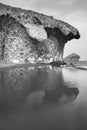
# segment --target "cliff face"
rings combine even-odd
[[[30,10],[25,10],[18,8],[11,7],[3,4],[0,4],[0,59],[7,62],[23,63],[28,62],[43,62],[62,61],[63,57],[63,52],[65,43],[66,43],[70,40],[76,38],[74,39],[79,39],[80,37],[78,30],[70,25],[62,21],[54,19],[53,17],[48,16],[34,12]]]

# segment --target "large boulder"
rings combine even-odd
[[[44,15],[30,10],[26,10],[9,6],[2,4],[0,4],[0,59],[7,62],[23,63],[28,62],[33,62],[35,63],[40,61],[41,62],[56,62],[61,61],[63,60],[63,56],[64,46],[69,40],[74,39],[79,39],[80,37],[80,35],[77,29],[67,23],[63,21],[54,19],[53,17]]]
[[[71,54],[64,58],[64,62],[69,63],[74,63],[79,61],[80,57],[78,54],[74,53]]]

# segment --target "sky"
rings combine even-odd
[[[72,40],[67,43],[66,43],[64,51],[64,57],[72,53],[76,53],[80,55],[82,61],[83,60],[87,60],[87,0],[0,0],[0,3],[2,3],[17,7],[20,7],[26,9],[37,11],[37,12],[52,16],[57,19],[63,20],[63,21],[67,22],[75,27],[79,30],[81,37],[79,40]]]

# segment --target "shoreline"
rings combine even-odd
[[[43,63],[10,63],[0,62],[0,70],[3,69],[9,69],[14,68],[18,67],[17,68],[25,66],[23,67],[35,67],[40,66],[49,65],[51,64]]]
[[[71,68],[83,70],[87,70],[87,65],[83,66],[85,65],[76,64],[78,65],[75,64],[74,66],[65,65],[67,66],[60,65],[60,66],[49,64],[51,63],[10,63],[0,62],[0,70],[6,69],[10,69],[24,67],[34,67],[43,66],[50,65],[54,67],[68,68]]]

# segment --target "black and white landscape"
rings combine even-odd
[[[84,0],[83,1],[79,0],[29,0],[13,0],[1,0],[0,3],[0,130],[87,130],[87,67],[87,43],[86,45],[87,20],[86,16],[87,10],[87,2]]]

